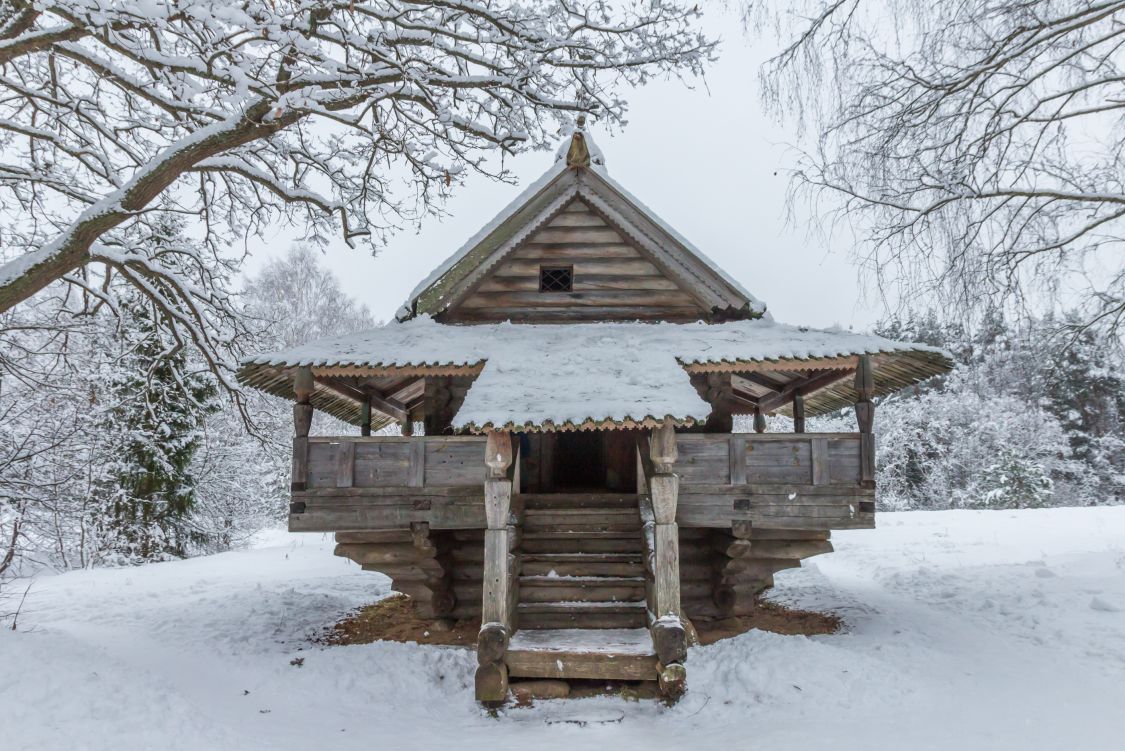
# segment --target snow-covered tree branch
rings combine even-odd
[[[224,370],[219,320],[232,315],[221,280],[233,262],[233,243],[278,222],[299,226],[312,241],[338,231],[348,243],[380,244],[388,232],[439,208],[440,200],[465,170],[488,171],[487,152],[542,146],[576,113],[595,112],[610,120],[622,118],[625,106],[614,91],[657,74],[698,74],[714,46],[693,27],[696,13],[671,0],[536,2],[253,0],[236,4],[196,0],[169,0],[141,4],[100,0],[3,0],[0,4],[0,215],[4,216],[6,261],[0,268],[0,311],[7,310],[60,279],[83,285],[85,295],[112,289],[105,276],[114,273],[150,298],[178,339],[198,345],[214,369]],[[145,239],[170,215],[200,217],[196,250],[156,248]]]
[[[1125,2],[1058,0],[901,3],[872,0],[813,0],[795,5],[750,0],[744,5],[750,25],[788,27],[794,39],[763,70],[767,105],[820,135],[796,173],[796,191],[811,199],[826,198],[866,235],[861,260],[880,278],[910,292],[936,290],[950,303],[980,310],[1001,296],[1020,301],[1028,291],[1079,293],[1087,305],[1080,325],[1103,324],[1116,329],[1125,319],[1125,114]]]

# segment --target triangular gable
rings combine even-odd
[[[558,320],[609,320],[635,317],[665,320],[725,320],[763,316],[766,307],[615,182],[596,164],[577,166],[560,161],[418,286],[398,316],[402,320],[421,314],[464,321],[501,319],[512,305],[499,305],[496,312],[482,314],[491,293],[504,291],[494,288],[505,284],[496,279],[515,276],[502,271],[494,278],[499,266],[532,246],[543,245],[539,233],[556,229],[552,224],[565,214],[583,212],[596,217],[599,226],[616,233],[621,242],[606,242],[622,254],[626,245],[638,254],[635,260],[641,287],[631,287],[627,279],[596,279],[590,285],[614,284],[627,286],[619,292],[632,292],[638,301],[656,297],[644,294],[646,284],[661,285],[654,277],[664,278],[664,292],[673,293],[665,305],[657,301],[633,316],[620,310],[618,305],[595,305],[594,288],[584,290],[585,299],[575,298],[570,309],[585,308],[590,315],[558,316]],[[591,246],[574,251],[575,257],[596,252]],[[641,265],[641,261],[656,268],[656,275]],[[618,301],[628,300],[630,295],[618,295]],[[517,308],[513,320],[523,320]],[[513,286],[527,287],[527,279]],[[658,312],[660,307],[668,309],[667,316]]]
[[[442,321],[460,323],[510,320],[528,322],[644,320],[685,321],[709,319],[709,301],[678,282],[664,263],[650,255],[581,198],[574,198],[495,264],[477,267],[478,279],[440,314]],[[560,270],[571,283],[569,290],[542,291],[540,273],[542,269]]]

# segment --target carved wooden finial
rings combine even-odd
[[[591,163],[591,157],[584,134],[581,130],[577,130],[572,134],[571,143],[566,158],[567,166],[574,168],[588,168]]]

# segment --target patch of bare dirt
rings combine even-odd
[[[317,642],[332,645],[366,644],[378,641],[391,641],[474,647],[480,627],[479,619],[448,620],[419,618],[410,599],[407,595],[396,594],[349,614],[318,638]],[[826,635],[838,632],[844,623],[835,614],[789,608],[767,600],[757,599],[752,614],[721,619],[693,619],[700,643],[706,645],[726,638],[730,638],[755,628],[785,635]]]
[[[467,619],[456,621],[445,619],[426,619],[418,617],[410,597],[400,594],[396,594],[349,614],[318,639],[320,643],[332,645],[347,645],[366,644],[378,641],[414,642],[424,644],[449,645],[474,647],[480,627],[480,619]]]
[[[838,632],[843,624],[842,619],[834,614],[788,608],[782,605],[758,598],[755,602],[752,614],[715,620],[693,620],[701,644],[707,645],[726,638],[731,638],[754,628],[786,635],[826,635]]]

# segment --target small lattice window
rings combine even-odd
[[[567,292],[572,291],[573,285],[573,267],[568,266],[566,267],[540,267],[539,288],[540,292]]]

